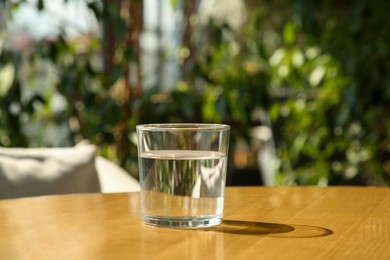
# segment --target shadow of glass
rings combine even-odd
[[[307,238],[327,236],[333,234],[333,231],[325,228],[313,226],[304,225],[280,224],[276,223],[256,222],[250,221],[228,220],[223,220],[221,224],[203,230],[207,231],[227,233],[243,235],[248,235],[265,236],[283,238]]]
[[[246,221],[230,220],[223,220],[221,224],[206,229],[204,230],[211,231],[236,234],[247,235],[266,235],[273,234],[286,233],[294,231],[294,227],[284,224],[271,223],[259,222]]]

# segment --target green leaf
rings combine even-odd
[[[38,10],[41,11],[45,8],[44,1],[42,0],[38,0],[37,5]]]
[[[87,5],[88,8],[91,9],[97,19],[101,19],[102,17],[102,7],[100,2],[98,1],[94,1],[92,2],[88,2]]]
[[[172,9],[174,9],[178,8],[179,1],[177,0],[170,0],[170,4]]]
[[[287,23],[284,28],[283,35],[284,42],[288,45],[292,45],[295,41],[296,37],[296,29],[294,23],[291,21]]]
[[[13,83],[15,79],[15,68],[12,63],[5,65],[7,66],[0,67],[0,97],[6,96]]]

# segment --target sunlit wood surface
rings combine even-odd
[[[330,187],[326,188],[312,187],[278,187],[274,188],[256,187],[230,187],[226,189],[225,204],[225,220],[221,225],[206,229],[190,230],[151,227],[143,224],[140,217],[139,194],[135,193],[48,196],[0,201],[0,259],[200,259],[390,259],[390,189],[384,188]]]

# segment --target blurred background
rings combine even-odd
[[[0,147],[69,147],[87,139],[99,148],[99,154],[119,164],[138,179],[135,125],[143,123],[170,122],[202,122],[225,123],[232,126],[227,185],[365,185],[386,186],[390,185],[390,44],[390,2],[379,0],[321,0],[317,1],[299,0],[50,0],[0,0]]]

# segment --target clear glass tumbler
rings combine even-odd
[[[190,228],[205,227],[216,225],[222,221],[223,216],[224,194],[228,153],[230,126],[220,124],[190,124],[153,124],[137,126],[138,146],[139,172],[141,187],[141,208],[143,220],[147,224],[157,226]]]

